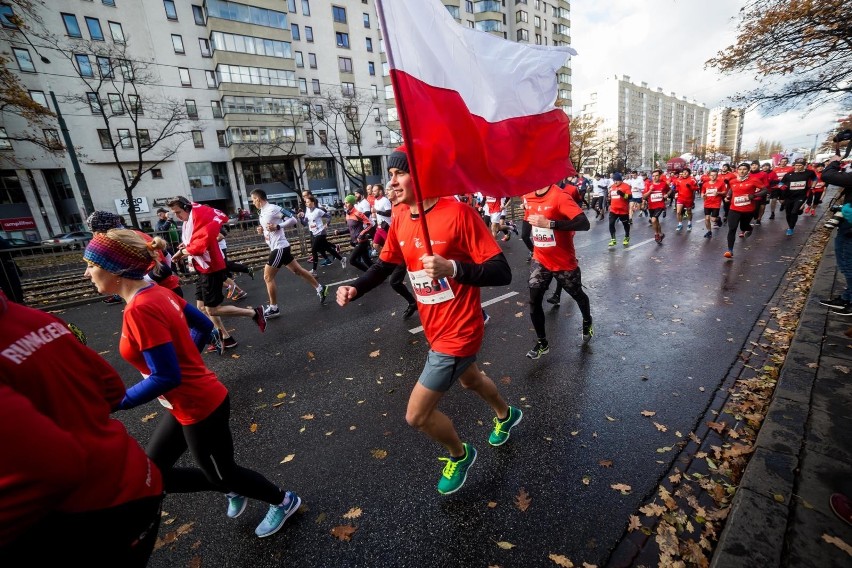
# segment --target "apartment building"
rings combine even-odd
[[[617,154],[626,159],[626,168],[649,170],[670,155],[694,152],[703,144],[706,138],[709,112],[705,105],[670,92],[666,94],[662,88],[650,88],[645,81],[635,85],[627,75],[609,77],[592,94],[588,103],[583,106],[582,114],[602,119],[597,138],[605,146],[609,143],[610,149],[589,160],[583,165],[586,172],[605,168],[610,164],[603,164]]]
[[[385,158],[401,139],[374,0],[53,0],[32,22],[0,2],[0,51],[32,99],[63,118],[47,118],[37,133],[29,122],[12,113],[0,116],[0,235],[38,240],[53,234],[80,228],[91,210],[104,209],[124,214],[133,207],[142,226],[155,222],[156,209],[178,194],[229,212],[250,206],[249,193],[256,188],[264,189],[273,201],[295,207],[299,190],[309,188],[324,202],[333,202],[362,182],[377,183],[385,179]],[[447,1],[443,3],[460,24],[512,40],[547,45],[570,44],[569,3],[564,0]],[[561,104],[570,111],[570,67],[563,68],[559,75]],[[139,178],[132,203],[127,202],[123,179]],[[24,135],[41,138],[42,146],[19,140]],[[17,16],[29,23],[23,32],[15,24]]]
[[[727,156],[729,160],[741,154],[742,148],[742,139],[745,113],[745,109],[728,107],[716,107],[709,112],[708,131],[706,141],[707,151]]]

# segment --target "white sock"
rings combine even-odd
[[[316,286],[316,290],[319,294],[321,292],[323,287],[321,283],[320,285],[319,282],[317,288]]]
[[[278,309],[278,305],[276,304],[269,304],[269,308],[272,309]]]

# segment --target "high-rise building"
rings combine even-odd
[[[651,89],[645,81],[638,85],[632,83],[629,76],[611,76],[592,94],[590,102],[583,106],[582,114],[602,120],[596,141],[602,150],[583,165],[585,171],[606,170],[618,163],[621,168],[649,170],[659,165],[664,165],[665,159],[672,154],[695,152],[703,145],[707,133],[708,110],[704,104],[678,96],[673,92],[666,94],[662,88]]]
[[[143,226],[156,220],[155,210],[176,194],[231,212],[250,205],[249,192],[263,188],[274,202],[296,207],[300,189],[311,189],[321,202],[333,202],[362,183],[381,183],[385,176],[385,157],[400,141],[399,129],[374,0],[53,0],[35,4],[39,19],[15,13],[16,7],[0,4],[0,43],[7,58],[4,66],[20,80],[25,97],[63,117],[66,129],[52,116],[39,125],[8,111],[0,117],[0,235],[38,240],[52,234],[80,228],[93,208],[124,213],[132,206]],[[447,0],[443,2],[459,24],[514,41],[551,45],[569,45],[569,1],[519,0],[506,7],[500,0]],[[570,66],[559,72],[561,105],[571,110]],[[126,202],[125,180],[138,179],[133,203]],[[28,25],[22,31],[15,26],[18,16]]]
[[[745,108],[717,107],[710,110],[706,143],[707,150],[712,153],[726,156],[731,161],[741,154],[743,129],[744,125]]]

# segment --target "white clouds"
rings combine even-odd
[[[727,103],[726,97],[754,87],[754,79],[750,77],[721,75],[714,69],[704,69],[705,61],[736,41],[737,15],[745,0],[716,0],[712,3],[695,0],[613,0],[605,1],[575,0],[571,4],[571,31],[572,45],[579,53],[572,60],[573,108],[579,110],[606,77],[628,75],[634,84],[648,83],[651,89],[661,88],[666,92],[705,104],[709,108]],[[751,148],[759,138],[782,142],[791,149],[798,146],[813,146],[813,133],[829,131],[840,112],[836,109],[828,110],[818,109],[802,120],[803,111],[791,111],[781,116],[762,118],[755,112],[747,112],[743,140],[744,148]]]

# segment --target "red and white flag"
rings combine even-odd
[[[414,149],[417,184],[423,199],[477,190],[494,197],[520,195],[556,182],[576,173],[569,159],[570,145],[569,117],[555,103],[558,95],[557,72],[576,51],[567,46],[553,47],[517,43],[457,24],[440,0],[378,0],[397,106],[406,138],[406,146]]]

